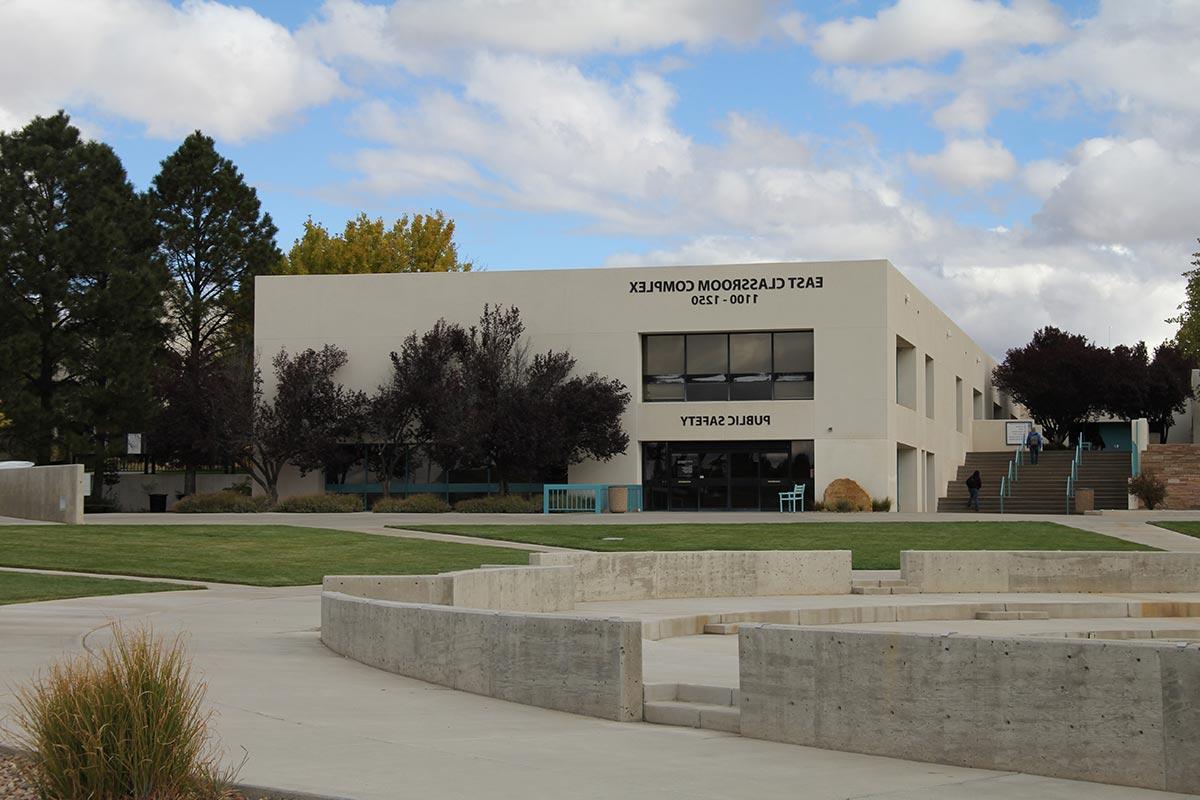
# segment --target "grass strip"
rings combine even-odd
[[[85,525],[77,526],[0,526],[0,566],[7,566],[194,580],[266,586],[312,585],[331,574],[425,574],[477,567],[481,564],[526,564],[528,553],[516,550],[450,542],[410,539],[317,528],[276,525]]]
[[[691,550],[853,550],[853,566],[858,569],[898,569],[901,550],[1151,550],[1155,548],[1049,522],[1032,521],[990,522],[957,522],[804,523],[728,524],[717,523],[508,525],[474,525],[470,524],[389,526],[409,529],[596,551]]]
[[[84,597],[198,589],[203,587],[166,583],[100,578],[10,572],[0,571],[0,605]]]

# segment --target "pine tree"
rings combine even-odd
[[[157,454],[170,454],[185,464],[185,493],[194,493],[196,466],[221,457],[217,427],[206,398],[215,390],[222,361],[237,349],[252,347],[253,277],[270,271],[282,256],[273,240],[277,231],[268,214],[262,214],[255,190],[246,183],[234,164],[216,151],[213,139],[197,131],[163,162],[150,194],[160,241],[160,251],[172,277],[167,307],[171,330],[168,363],[160,388],[165,408],[151,445]]]
[[[20,131],[0,135],[0,376],[0,402],[12,423],[5,435],[13,454],[28,456],[40,463],[68,459],[81,451],[95,454],[98,468],[127,432],[143,430],[152,407],[151,378],[164,333],[161,323],[166,274],[154,255],[155,236],[145,200],[136,194],[116,154],[106,144],[82,140],[64,112],[48,118],[36,118]]]

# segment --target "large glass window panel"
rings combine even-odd
[[[814,400],[814,386],[811,375],[780,374],[775,377],[774,390],[774,400]]]
[[[684,385],[682,379],[677,381],[661,383],[648,380],[643,387],[643,393],[645,401],[657,401],[684,400]]]
[[[771,372],[771,333],[742,333],[729,335],[730,360],[729,371],[734,374],[758,373],[763,374]]]
[[[686,400],[693,402],[698,401],[702,402],[709,401],[724,401],[729,399],[729,384],[722,381],[689,380],[687,385]]]
[[[808,331],[774,333],[774,373],[810,373],[814,371],[813,340],[813,333]]]
[[[688,375],[715,374],[725,374],[728,370],[728,338],[726,334],[695,334],[686,336],[687,356],[687,367],[686,371]]]
[[[772,400],[772,386],[769,375],[760,376],[754,376],[756,380],[747,380],[740,376],[735,377],[733,382],[730,386],[730,400]]]
[[[643,375],[682,375],[685,369],[684,352],[684,335],[651,335],[644,337],[644,358]]]

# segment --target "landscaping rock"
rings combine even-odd
[[[836,510],[838,502],[842,500],[848,501],[856,511],[872,511],[871,499],[868,493],[854,480],[847,478],[840,478],[833,481],[826,487],[823,497],[823,503],[826,510]]]

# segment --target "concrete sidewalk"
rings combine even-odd
[[[642,724],[622,724],[539,709],[461,693],[376,670],[335,656],[318,642],[319,594],[317,587],[273,589],[215,586],[206,591],[91,598],[0,607],[0,707],[10,707],[12,688],[60,655],[103,644],[109,620],[149,621],[162,633],[186,632],[197,665],[209,682],[208,700],[218,710],[217,730],[232,762],[250,756],[240,779],[248,783],[367,800],[392,800],[398,796],[517,799],[542,798],[805,798],[824,800],[869,796],[889,800],[968,800],[1035,797],[1062,800],[1146,800],[1178,796],[1158,792],[834,752],[761,741],[708,731]]]

